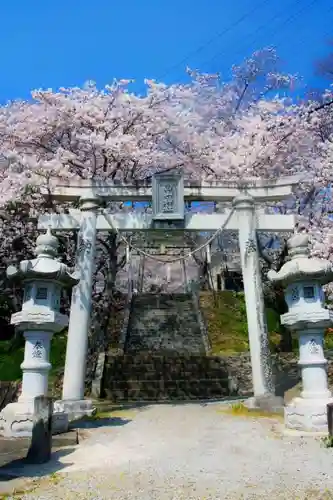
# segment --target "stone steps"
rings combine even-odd
[[[127,336],[124,348],[124,355],[118,356],[107,355],[104,373],[104,394],[110,401],[119,403],[130,402],[186,401],[220,399],[230,395],[228,372],[224,361],[218,357],[207,357],[204,341],[196,309],[191,294],[164,294],[160,295],[145,294],[133,296]]]
[[[222,399],[229,396],[228,389],[221,385],[221,381],[208,379],[210,380],[196,380],[192,381],[188,380],[180,381],[181,380],[167,382],[165,381],[128,381],[122,384],[117,382],[113,385],[111,384],[106,391],[106,396],[114,402],[122,403],[125,402],[150,402],[171,401],[188,401]]]
[[[132,300],[127,339],[125,345],[125,352],[130,353],[138,353],[143,351],[164,352],[188,352],[204,354],[205,350],[200,327],[192,299],[191,294],[147,294],[135,295]]]
[[[108,357],[107,364],[110,375],[119,377],[123,374],[124,376],[138,374],[138,375],[151,373],[158,374],[165,376],[170,376],[173,374],[179,376],[187,374],[190,366],[192,373],[196,373],[203,376],[208,373],[210,374],[214,373],[218,378],[221,374],[221,369],[224,368],[222,359],[218,356],[182,355],[178,353],[174,353],[165,355],[146,353],[141,353],[136,355],[130,354],[125,354],[124,356],[111,358]]]
[[[230,395],[228,371],[224,360],[218,357],[194,356],[184,356],[177,354],[164,356],[141,353],[137,355],[125,355],[121,357],[108,358],[105,370],[105,394],[108,399],[114,402],[147,401],[175,400],[179,401],[190,400],[197,400],[220,399]]]
[[[143,339],[141,335],[133,335],[131,338],[131,342],[127,344],[126,349],[127,352],[138,353],[145,351],[155,352],[162,353],[167,353],[170,351],[177,351],[177,353],[186,353],[190,350],[199,352],[205,355],[205,350],[204,346],[200,346],[200,351],[198,347],[196,342],[189,342],[185,345],[181,342],[177,340],[163,338],[163,340],[156,338]]]

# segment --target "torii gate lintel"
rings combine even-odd
[[[240,185],[235,182],[218,181],[188,182],[183,182],[183,192],[185,201],[205,201],[230,202],[245,190],[251,196],[259,202],[270,202],[279,201],[290,196],[294,187],[299,184],[301,180],[301,176],[295,175],[272,180],[249,179]],[[147,182],[141,181],[130,184],[124,184],[114,181],[78,180],[72,181],[68,184],[58,180],[50,181],[49,189],[42,189],[42,193],[46,196],[50,196],[55,200],[64,202],[73,201],[79,201],[82,196],[93,193],[94,196],[107,200],[116,202],[125,201],[151,201],[153,197],[153,192],[154,186]],[[169,179],[173,176],[169,175]]]

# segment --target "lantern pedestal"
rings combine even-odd
[[[300,356],[298,364],[300,366],[302,377],[302,391],[299,397],[294,398],[285,408],[285,424],[287,428],[312,432],[327,432],[327,404],[333,402],[332,393],[328,390],[327,369],[327,361],[324,356],[323,345],[324,332],[326,328],[330,326],[332,313],[329,310],[323,309],[321,311],[303,312],[302,317],[310,321],[298,321],[292,323],[294,328],[298,329],[303,327],[302,331],[298,331]],[[291,319],[288,313],[282,317],[284,324],[288,324],[296,318]],[[310,319],[315,320],[311,322]]]
[[[324,333],[325,329],[332,325],[332,311],[322,308],[320,302],[315,302],[308,305],[306,311],[304,307],[297,311],[287,313],[281,316],[282,323],[288,327],[297,331],[299,340],[299,360],[298,365],[300,366],[302,378],[302,391],[299,397],[294,398],[285,408],[285,424],[288,429],[299,430],[311,432],[323,432],[327,431],[327,404],[333,402],[332,393],[328,390],[327,367],[327,361],[324,355],[323,345]]]
[[[306,400],[301,397],[296,397],[285,408],[284,417],[285,425],[287,429],[310,432],[327,432],[327,404],[333,402],[333,398],[321,399]]]
[[[34,399],[23,399],[20,397],[18,401],[7,405],[2,411],[0,415],[0,430],[2,435],[6,437],[30,437],[32,433],[34,418]]]
[[[22,392],[17,402],[8,404],[0,414],[0,433],[7,437],[31,437],[34,419],[36,398],[43,396],[48,397],[48,374],[51,367],[49,360],[50,345],[53,334],[62,330],[68,323],[67,316],[51,310],[44,306],[32,306],[12,315],[12,324],[16,325],[19,330],[24,330],[25,344],[24,360],[21,365],[22,373]],[[52,433],[66,432],[68,428],[68,415],[54,411],[52,418]]]
[[[41,397],[26,399],[21,396],[18,401],[7,405],[0,414],[0,434],[5,437],[31,437],[36,413],[36,405]],[[62,412],[53,411],[52,418],[52,433],[53,435],[67,432],[69,427],[69,419],[67,414]]]

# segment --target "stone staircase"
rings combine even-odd
[[[228,373],[224,362],[220,357],[207,355],[208,342],[200,315],[192,294],[141,294],[133,296],[132,300],[127,333],[122,353],[115,355],[108,353],[104,370],[103,391],[108,400],[119,402],[183,401],[217,399],[230,395]]]
[[[134,295],[132,300],[128,331],[128,335],[126,339],[124,351],[128,354],[140,353],[145,352],[163,354],[175,353],[179,354],[183,353],[190,354],[205,354],[206,350],[202,333],[194,307],[192,294],[150,294]]]

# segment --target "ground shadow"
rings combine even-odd
[[[109,400],[104,399],[98,399],[98,412],[104,413],[103,406],[105,404],[105,412],[112,414],[112,412],[116,412],[124,410],[132,410],[145,409],[152,404],[149,402],[141,402],[139,401],[135,402],[131,401],[127,402],[126,401],[122,402],[113,402]]]
[[[7,481],[10,479],[22,477],[29,478],[37,478],[58,472],[73,464],[69,463],[64,464],[60,462],[59,458],[69,455],[75,451],[75,446],[53,451],[52,452],[50,461],[44,464],[31,464],[26,457],[27,450],[22,450],[20,458],[13,459],[0,468],[0,482]]]
[[[84,418],[70,424],[70,429],[91,429],[103,427],[117,427],[125,425],[131,422],[133,419],[129,419],[117,417],[104,417],[98,418],[98,416],[93,418]]]
[[[296,362],[295,365],[294,370],[286,369],[282,371],[277,372],[275,376],[275,391],[277,396],[284,397],[286,392],[295,387],[301,380],[300,374],[297,367]]]

